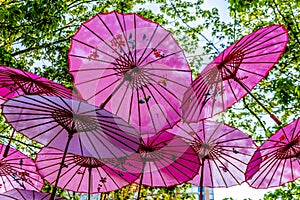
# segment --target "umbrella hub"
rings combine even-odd
[[[217,156],[220,155],[219,149],[218,148],[215,144],[211,143],[204,143],[201,141],[199,140],[195,140],[197,141],[192,142],[192,146],[193,148],[198,154],[200,158],[208,159],[212,159]]]
[[[216,66],[219,71],[220,74],[221,72],[221,76],[223,81],[231,79],[241,79],[236,76],[239,68],[244,58],[244,54],[243,52],[238,50],[239,51],[234,52],[234,54],[229,54],[224,58],[222,62],[218,63]]]
[[[158,151],[158,148],[142,145],[141,144],[138,150],[138,154],[139,152],[141,156],[144,161],[156,161],[164,157],[165,156],[163,156],[161,151]]]
[[[13,172],[13,170],[10,165],[6,163],[6,161],[1,160],[0,163],[0,176],[2,176],[11,175]]]
[[[11,74],[10,77],[17,86],[26,94],[36,95],[53,93],[53,88],[49,85],[37,80],[33,79],[29,77],[17,74]]]
[[[276,157],[280,159],[286,159],[295,158],[299,158],[300,156],[300,137],[296,137],[291,141],[278,149],[277,150]]]
[[[53,119],[59,124],[63,127],[69,132],[75,133],[86,132],[96,130],[99,128],[99,124],[96,119],[92,116],[88,115],[78,114],[68,110],[58,109],[59,110],[55,110],[52,114]]]
[[[102,167],[104,164],[99,160],[95,158],[91,157],[87,157],[75,155],[74,156],[73,158],[75,163],[79,166],[87,168],[95,168]]]
[[[121,73],[123,73],[124,80],[128,82],[134,88],[139,88],[143,86],[149,82],[145,75],[144,77],[144,71],[140,67],[133,63],[130,63],[127,67],[123,67],[121,70]]]

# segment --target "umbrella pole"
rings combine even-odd
[[[89,180],[88,185],[88,200],[90,200],[91,190],[91,176],[92,172],[91,174],[92,169],[90,165],[88,168],[89,177],[88,182]]]
[[[202,166],[201,170],[200,183],[200,200],[203,200],[203,182],[204,168],[204,164],[205,158],[202,158]]]
[[[3,156],[5,159],[7,157],[11,142],[13,138],[15,131],[15,129],[13,129],[12,133],[9,139],[8,145],[6,146]]]
[[[142,185],[144,172],[145,164],[145,162],[143,162],[142,172],[139,184],[138,193],[137,200],[141,199],[140,198],[141,187]]]
[[[110,100],[114,94],[118,91],[125,81],[125,79],[122,80],[122,81],[115,89],[108,97],[100,106],[100,109],[103,109],[105,106]]]
[[[69,145],[74,133],[71,131],[69,131],[68,135],[68,139],[65,149],[62,160],[60,164],[60,166],[57,177],[55,183],[53,190],[51,194],[50,200],[54,200],[57,188],[59,178],[63,167],[67,152]]]
[[[234,78],[234,82],[235,80],[242,88],[246,90],[249,95],[262,107],[277,124],[280,125],[283,123],[273,114],[256,98],[251,92],[243,83],[242,81],[237,78]],[[228,73],[233,76],[234,75],[224,64],[223,68],[224,67]]]

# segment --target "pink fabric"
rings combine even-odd
[[[177,124],[170,132],[182,137],[192,146],[197,153],[202,164],[201,165],[196,176],[188,183],[195,185],[200,186],[200,179],[203,167],[203,187],[228,187],[241,184],[245,181],[245,173],[247,165],[256,149],[256,146],[252,139],[238,129],[229,126],[218,122],[204,120],[198,123],[190,123],[192,124],[181,123]]]
[[[0,196],[1,200],[49,200],[51,195],[52,194],[46,193],[38,192],[30,190],[16,189],[14,189],[2,194],[0,194]],[[66,198],[56,197],[55,196],[55,200],[63,200]]]
[[[3,109],[3,113],[7,121],[18,131],[30,138],[47,146],[57,148],[61,150],[65,150],[67,140],[70,131],[75,132],[68,148],[68,152],[84,156],[93,156],[99,158],[114,158],[128,155],[138,149],[139,143],[139,136],[135,129],[129,125],[123,120],[107,111],[79,101],[51,96],[26,95],[18,97],[11,98],[2,105]],[[73,128],[73,122],[75,125]]]
[[[82,25],[72,39],[69,55],[69,72],[74,76],[74,84],[83,97],[90,103],[99,106],[108,101],[104,108],[122,118],[132,125],[141,133],[156,133],[163,129],[170,128],[180,119],[181,111],[180,107],[184,92],[191,83],[191,72],[182,50],[168,31],[159,25],[135,14],[120,14],[115,12],[104,14],[99,14],[82,24]]]
[[[61,85],[47,79],[25,71],[18,69],[4,66],[0,66],[0,103],[3,103],[6,99],[18,96],[25,94],[46,95],[51,96],[58,96],[68,98],[72,98],[79,99],[79,96],[72,93],[72,91],[66,88]]]
[[[251,187],[258,188],[267,188],[280,186],[284,184],[295,180],[300,177],[300,117],[298,119],[281,129],[273,135],[260,146],[257,151],[252,158],[249,164],[246,175],[248,182]]]
[[[65,162],[65,166],[62,170],[62,172],[58,183],[58,187],[64,189],[82,193],[88,193],[89,181],[89,167],[91,167],[91,179],[90,181],[91,187],[90,189],[91,193],[107,192],[119,189],[133,182],[141,174],[137,173],[131,173],[117,170],[105,164],[105,162],[96,159],[91,157],[84,157],[72,154],[67,154]],[[55,183],[63,155],[62,151],[51,148],[44,148],[37,154],[36,161],[37,169],[41,174],[44,179],[51,184]]]
[[[178,185],[186,182],[195,176],[198,172],[199,166],[200,164],[198,156],[190,146],[180,138],[168,132],[160,132],[158,134],[144,138],[139,149],[138,153],[134,154],[125,160],[122,166],[128,170],[136,171],[140,171],[144,174],[135,181],[139,185],[141,177],[142,178],[142,185],[145,185],[155,187],[168,187]]]
[[[248,93],[238,82],[239,81],[247,88],[250,90],[263,79],[278,60],[285,50],[288,40],[287,30],[281,25],[272,25],[260,29],[248,35],[243,37],[225,50],[206,67],[201,73],[192,83],[191,87],[187,91],[184,98],[182,107],[184,120],[190,122],[196,122],[203,119],[209,118],[225,110],[230,107]],[[230,73],[224,68],[226,67],[230,72]]]
[[[41,190],[44,184],[42,179],[39,173],[37,173],[35,164],[32,159],[28,157],[21,152],[15,149],[11,148],[9,150],[7,158],[3,158],[3,154],[5,150],[6,146],[1,144],[0,145],[0,157],[1,155],[0,164],[0,193],[3,193],[12,189],[17,188],[22,188],[32,190]]]

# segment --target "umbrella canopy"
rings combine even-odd
[[[18,189],[14,189],[2,194],[0,194],[1,200],[49,200],[50,194],[48,193],[44,193],[30,190]],[[55,200],[63,200],[66,198],[56,197],[55,196]]]
[[[137,152],[128,157],[123,160],[123,163],[109,163],[117,169],[135,172],[137,171],[142,172],[140,177],[135,182],[140,185],[138,195],[139,197],[141,185],[145,185],[153,187],[169,187],[181,184],[186,182],[195,176],[198,172],[200,164],[199,157],[190,145],[182,140],[180,137],[166,131],[163,131],[155,135],[144,137],[141,141],[140,146]],[[109,160],[107,160],[108,164]]]
[[[183,119],[188,122],[196,122],[203,119],[209,118],[223,111],[231,106],[243,97],[248,93],[257,101],[258,101],[250,92],[268,73],[284,52],[288,41],[288,37],[287,30],[281,25],[272,25],[260,29],[250,34],[243,37],[226,49],[208,65],[192,83],[191,87],[186,92],[182,106],[183,114]],[[273,115],[259,102],[258,102],[271,116],[277,123],[281,122]]]
[[[99,14],[82,24],[80,28],[72,38],[69,56],[69,72],[74,76],[74,84],[85,100],[94,105],[103,107],[109,111],[119,116],[135,127],[140,133],[156,133],[163,129],[172,127],[181,118],[181,111],[180,107],[184,92],[191,83],[191,72],[182,50],[168,31],[156,23],[150,21],[136,14],[122,14],[115,12]]]
[[[44,184],[42,179],[40,175],[36,170],[36,166],[32,159],[28,157],[21,152],[13,148],[9,148],[8,155],[5,159],[3,155],[6,146],[0,143],[0,158],[1,156],[0,163],[0,193],[3,193],[12,189],[16,188],[20,188],[34,190],[41,190]]]
[[[61,85],[47,79],[25,71],[18,69],[4,66],[0,66],[0,95],[3,102],[7,99],[25,94],[40,95],[54,96],[58,96],[68,98],[77,97],[72,92],[72,91],[66,88]]]
[[[179,123],[169,132],[171,132],[184,138],[193,148],[197,153],[201,161],[201,165],[198,172],[198,175],[193,178],[189,183],[202,187],[228,187],[240,184],[245,182],[245,173],[247,165],[251,158],[257,147],[251,138],[239,130],[224,124],[205,120],[198,123],[193,123],[189,124],[185,123]]]
[[[300,177],[300,117],[298,119],[289,124],[281,129],[273,135],[260,146],[257,150],[249,163],[246,175],[247,181],[251,187],[258,188],[264,188],[277,187],[289,182],[293,181]]]
[[[64,189],[82,193],[97,193],[108,192],[119,189],[131,183],[137,179],[140,174],[138,173],[132,173],[118,170],[93,157],[85,157],[73,154],[68,153],[65,160],[58,187]],[[51,184],[54,184],[59,170],[61,160],[64,152],[62,151],[51,148],[44,148],[37,154],[36,161],[37,169],[45,180]]]

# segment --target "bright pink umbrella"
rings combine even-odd
[[[166,131],[163,131],[149,137],[144,137],[141,142],[138,152],[124,159],[122,163],[118,163],[114,166],[117,169],[135,172],[142,172],[140,178],[134,182],[139,183],[138,200],[140,197],[140,191],[141,185],[145,185],[153,187],[169,187],[181,184],[186,182],[195,176],[198,172],[200,164],[198,156],[190,145],[177,136]],[[109,164],[114,165],[114,162]]]
[[[272,25],[260,29],[250,34],[243,37],[226,49],[206,67],[196,79],[192,83],[191,87],[186,92],[182,106],[183,114],[183,119],[188,122],[196,122],[203,119],[209,118],[221,112],[230,107],[239,100],[249,93],[270,115],[278,124],[282,123],[262,105],[250,92],[268,73],[284,52],[288,41],[288,34],[286,29],[281,25]]]
[[[129,155],[137,150],[139,146],[139,136],[135,129],[120,118],[103,109],[90,105],[80,101],[52,96],[26,95],[9,99],[2,106],[2,111],[7,121],[18,131],[31,139],[41,143],[47,146],[56,148],[64,151],[64,155],[62,159],[60,170],[56,179],[55,188],[56,188],[67,151],[78,155],[86,156],[95,155],[99,158],[117,158]],[[55,195],[55,189],[52,194]]]
[[[197,153],[201,161],[201,165],[197,175],[189,183],[199,186],[202,193],[202,187],[230,187],[245,182],[245,173],[247,165],[251,158],[257,147],[251,138],[239,130],[224,124],[205,120],[198,123],[190,123],[192,124],[181,123],[177,124],[170,132],[182,137],[190,144]],[[200,196],[202,200],[202,194]]]
[[[289,182],[293,181],[300,177],[300,117],[298,119],[289,124],[281,129],[273,135],[260,146],[252,158],[247,169],[246,178],[248,179],[247,181],[251,187],[258,188],[264,188],[277,187]]]
[[[60,181],[57,187],[64,189],[82,193],[88,193],[88,199],[90,199],[90,194],[95,193],[109,192],[115,190],[119,189],[133,182],[137,179],[140,174],[138,173],[133,173],[117,170],[105,164],[105,162],[92,157],[85,157],[73,154],[67,153],[65,160],[65,164],[60,177]],[[58,170],[59,172],[60,164],[64,152],[62,151],[51,148],[44,148],[37,154],[36,161],[37,169],[41,174],[44,179],[52,185],[56,181]]]
[[[39,95],[58,96],[68,98],[81,99],[78,95],[73,94],[72,91],[64,87],[63,86],[45,78],[36,75],[22,70],[8,67],[4,66],[0,66],[0,103],[2,104],[6,99],[26,94],[27,95]],[[10,138],[7,146],[9,147],[15,131],[13,131]],[[7,154],[8,149],[7,147],[5,154],[4,152],[4,158]]]
[[[0,143],[0,158],[1,156],[0,163],[0,193],[3,193],[12,189],[16,188],[20,188],[32,190],[41,190],[44,184],[42,179],[40,175],[36,170],[36,166],[32,159],[28,157],[21,152],[13,148],[9,148],[8,155],[4,158],[3,156],[6,146]]]
[[[18,189],[14,189],[2,194],[0,194],[1,200],[49,200],[51,194],[49,193],[44,193],[30,190]],[[63,200],[66,198],[56,197],[55,196],[55,200]]]
[[[74,84],[85,100],[92,104],[102,107],[119,116],[135,127],[140,133],[156,133],[161,130],[172,127],[181,118],[181,102],[184,92],[191,83],[191,73],[190,68],[185,58],[184,53],[169,32],[158,24],[150,21],[136,14],[122,14],[115,12],[99,14],[82,24],[78,31],[73,37],[71,43],[71,48],[69,54],[69,72],[74,76]]]

